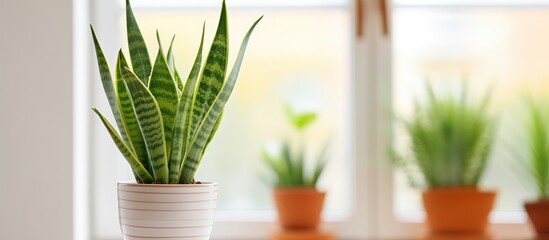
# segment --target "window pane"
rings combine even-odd
[[[352,180],[349,174],[350,170],[352,138],[350,134],[351,119],[350,68],[350,28],[348,12],[341,9],[317,9],[313,10],[278,10],[260,11],[266,16],[255,31],[250,42],[239,80],[226,109],[223,121],[217,134],[208,149],[198,173],[198,179],[220,182],[219,211],[259,211],[272,209],[270,186],[261,180],[266,169],[259,152],[267,143],[287,138],[291,132],[284,115],[283,104],[287,102],[302,110],[310,110],[319,112],[319,119],[307,133],[307,140],[312,150],[310,156],[316,156],[324,143],[331,137],[333,143],[330,164],[320,186],[329,191],[326,208],[331,212],[348,213],[351,199]],[[202,20],[206,20],[205,54],[214,35],[218,16],[217,8],[191,11],[137,11],[136,14],[152,56],[157,50],[155,31],[158,26],[166,51],[172,34],[176,34],[175,53],[177,66],[182,76],[186,76],[195,57],[202,28]],[[229,11],[230,47],[229,68],[232,65],[245,32],[259,15],[258,11],[241,9]]]
[[[496,6],[498,7],[503,6],[507,7],[518,6],[528,6],[549,5],[549,0],[393,0],[393,5],[396,6]]]
[[[413,109],[413,98],[421,95],[425,80],[429,79],[438,84],[457,87],[464,78],[474,92],[479,94],[489,88],[493,88],[492,106],[498,117],[498,134],[487,172],[481,185],[486,187],[499,189],[496,210],[505,213],[522,211],[523,200],[534,197],[533,192],[525,188],[526,178],[519,170],[521,166],[510,149],[523,153],[527,145],[518,137],[525,136],[521,124],[526,119],[519,107],[525,92],[530,91],[540,96],[549,94],[549,83],[547,79],[549,71],[549,24],[549,9],[509,8],[502,9],[480,8],[396,8],[394,12],[393,93],[393,104],[398,115],[403,117],[410,116]],[[421,211],[421,200],[419,192],[408,187],[405,179],[401,174],[397,174],[396,189],[396,212],[402,216]],[[402,139],[403,130],[398,129],[395,136],[396,140]]]
[[[247,8],[254,7],[300,7],[304,6],[311,7],[333,7],[342,6],[349,4],[350,0],[233,0],[227,1],[228,7],[243,7]],[[188,0],[133,0],[131,5],[137,8],[152,8],[175,7],[193,8],[214,7],[218,7],[221,1],[215,0],[200,0],[202,1]]]

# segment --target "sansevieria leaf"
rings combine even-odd
[[[130,144],[122,121],[120,111],[117,102],[116,97],[116,93],[114,89],[112,78],[107,61],[105,57],[99,42],[97,38],[94,30],[92,26],[90,26],[95,48],[98,66],[99,66],[100,76],[102,83],[103,88],[106,95],[117,125],[123,140],[126,144]]]
[[[172,37],[167,53],[164,52],[157,32],[159,49],[155,59],[151,62],[148,50],[131,6],[130,0],[126,0],[126,29],[130,55],[127,61],[122,51],[119,52],[116,64],[114,82],[106,60],[93,29],[91,29],[93,37],[102,83],[120,132],[116,131],[98,111],[93,109],[100,117],[115,143],[132,168],[138,183],[192,183],[196,170],[206,149],[216,132],[222,119],[223,109],[234,87],[249,38],[261,18],[254,23],[244,38],[242,45],[231,74],[228,73],[227,65],[228,59],[228,33],[227,8],[224,0],[222,4],[218,25],[210,50],[203,64],[203,51],[205,28],[204,24],[200,45],[195,60],[185,81],[181,78],[175,63],[175,36]]]
[[[153,178],[150,174],[144,167],[137,159],[130,149],[121,139],[117,132],[101,113],[95,108],[91,109],[98,115],[108,131],[116,145],[124,157],[125,157],[133,171],[141,180],[141,181],[146,183],[150,183],[155,182]]]
[[[194,135],[200,122],[203,120],[208,110],[212,106],[215,99],[223,86],[227,70],[228,52],[228,27],[226,5],[224,0],[223,2],[218,27],[208,55],[204,67],[203,71],[198,84],[197,92],[194,98],[193,108],[191,118],[192,120],[190,129],[191,131],[190,136]]]
[[[175,67],[173,51],[173,44],[175,39],[175,35],[174,35],[171,40],[170,45],[168,49],[168,51],[166,55],[166,60],[171,73],[174,75],[174,71]]]
[[[171,74],[163,54],[163,49],[160,42],[160,38],[157,31],[159,47],[158,53],[152,73],[149,85],[149,89],[159,106],[162,116],[166,145],[166,153],[170,152],[173,134],[174,120],[176,114],[178,102],[179,102],[177,90],[177,86]]]
[[[124,56],[122,51],[120,50],[118,54],[117,66],[116,73],[116,84],[118,100],[118,105],[121,111],[125,129],[128,134],[130,141],[130,145],[137,158],[148,171],[152,172],[150,165],[146,147],[141,130],[138,124],[130,97],[125,83],[122,76],[122,69],[126,68],[128,67],[127,62]]]
[[[224,112],[223,110],[222,112],[217,119],[213,129],[208,138],[206,145],[206,147],[208,146],[211,140],[212,140],[216,133],[223,118]]]
[[[190,143],[190,149],[186,157],[183,165],[182,176],[180,183],[192,183],[196,171],[200,162],[202,154],[208,139],[215,126],[218,119],[221,114],[226,103],[229,98],[238,77],[242,62],[250,36],[256,26],[262,18],[261,17],[253,24],[245,36],[242,43],[236,60],[232,70],[225,84],[213,103],[212,107],[207,111],[206,116],[201,122],[195,134],[194,134]]]
[[[202,66],[202,57],[203,47],[205,32],[205,23],[203,23],[203,28],[200,45],[192,68],[189,74],[182,93],[182,101],[184,101],[185,107],[184,109],[187,115],[184,123],[185,125],[184,140],[185,146],[188,146],[191,137],[193,132],[192,130],[193,122],[193,110],[194,102],[196,101],[195,97],[198,80]],[[184,147],[185,151],[189,148],[188,147]]]
[[[147,86],[151,72],[151,64],[148,51],[144,40],[133,12],[129,0],[126,0],[126,15],[127,33],[127,37],[129,48],[131,61],[133,69],[135,73],[142,82]]]
[[[178,90],[180,91],[177,91],[181,94],[183,90],[185,85],[184,84],[176,67],[174,67],[174,78],[178,86]]]
[[[184,85],[180,76],[175,66],[175,61],[173,53],[173,46],[175,38],[175,34],[172,38],[166,57],[167,63],[171,73],[174,79],[177,84],[178,90],[178,94],[180,94],[183,89]]]
[[[155,182],[160,183],[168,183],[168,167],[166,153],[166,146],[164,136],[164,129],[160,109],[156,101],[151,93],[147,88],[127,67],[122,70],[122,75],[130,94],[132,102],[138,123],[144,138]]]
[[[223,111],[218,118],[215,124],[213,129],[210,134],[206,142],[206,144],[200,155],[200,158],[202,158],[204,153],[207,149],[211,141],[215,135],[218,129],[223,117],[224,113]]]
[[[193,66],[183,90],[174,122],[174,133],[169,163],[170,173],[170,183],[178,183],[181,175],[181,168],[186,147],[188,142],[187,137],[191,131],[187,128],[190,127],[190,122],[191,106],[193,97],[201,67],[204,36],[204,25],[200,45]],[[176,68],[176,75],[178,75]]]

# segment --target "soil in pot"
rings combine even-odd
[[[313,229],[317,228],[321,221],[321,214],[326,193],[317,191],[315,188],[309,187],[296,187],[294,188],[275,188],[274,193],[275,201],[278,212],[279,220],[284,229]]]
[[[540,200],[535,202],[526,203],[525,208],[532,223],[538,235],[549,239],[549,199]]]
[[[496,194],[496,191],[481,191],[474,187],[446,187],[442,188],[432,188],[423,192],[423,201],[427,216],[427,222],[432,232],[455,232],[459,233],[468,232],[482,232],[486,229],[489,215],[493,207]]]

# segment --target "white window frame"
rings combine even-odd
[[[381,27],[380,0],[363,0],[363,36],[350,43],[355,51],[351,53],[354,63],[351,67],[354,93],[353,119],[354,135],[354,144],[351,156],[354,156],[354,188],[355,194],[352,214],[349,218],[326,222],[325,228],[334,232],[342,239],[389,238],[402,238],[406,239],[423,236],[427,230],[425,224],[412,221],[406,222],[395,218],[393,189],[394,179],[394,170],[387,158],[385,149],[391,141],[392,103],[391,88],[391,38],[383,35]],[[101,89],[92,89],[90,94],[91,80],[96,81],[99,77],[96,70],[95,57],[89,38],[88,23],[93,23],[103,36],[120,37],[119,30],[111,26],[119,26],[122,1],[104,0],[74,0],[74,13],[75,95],[74,108],[75,120],[74,213],[75,224],[74,233],[74,240],[112,240],[93,237],[93,210],[92,181],[89,169],[94,167],[89,160],[92,117],[88,110],[94,93],[101,92]],[[254,221],[242,219],[237,220],[221,219],[216,221],[212,239],[263,239],[270,233],[276,230],[276,225],[269,219]],[[513,224],[495,222],[490,227],[494,238],[523,238],[532,236],[532,231],[526,222]],[[116,52],[119,46],[108,45],[117,41],[103,42],[104,52]],[[349,9],[349,16],[354,20],[356,10],[355,5],[351,3]],[[388,8],[389,16],[392,8],[389,0]],[[167,3],[175,0],[161,0]]]
[[[88,109],[93,98],[100,95],[102,89],[90,83],[99,77],[96,71],[93,49],[89,41],[89,34],[86,22],[91,22],[101,35],[112,38],[121,38],[118,29],[111,26],[120,26],[120,18],[123,5],[122,1],[102,0],[74,0],[79,3],[75,5],[75,22],[79,25],[74,27],[79,30],[74,41],[81,41],[76,45],[80,48],[75,59],[86,58],[78,64],[84,69],[88,76],[81,76],[74,81],[80,82],[75,89],[75,96],[86,96],[75,103],[75,113],[80,115],[79,121],[80,133],[76,141],[81,149],[75,155],[75,189],[80,189],[79,194],[75,194],[75,212],[75,240],[112,240],[97,238],[94,233],[94,199],[91,193],[94,186],[93,173],[86,169],[94,169],[94,164],[89,162],[90,146],[93,142],[91,131],[94,131],[92,115],[80,109]],[[328,221],[325,225],[326,229],[337,233],[339,237],[347,239],[361,239],[375,236],[376,220],[375,198],[368,198],[375,186],[370,184],[366,185],[353,184],[356,198],[352,200],[356,203],[350,217]],[[276,225],[272,219],[239,219],[231,220],[221,216],[221,219],[216,220],[211,239],[261,239],[276,231]],[[375,183],[375,174],[367,174],[368,164],[364,161],[356,161],[355,172],[351,174],[356,177],[356,183],[362,182]],[[357,159],[366,159],[369,150],[361,148],[365,145],[367,134],[353,134],[356,139],[351,156]],[[353,123],[357,132],[363,132],[367,129],[361,123],[368,120],[367,115],[368,109],[363,108],[360,104],[355,104],[352,109],[356,114]],[[364,99],[366,88],[365,82],[352,81],[355,85],[355,103],[369,101]],[[102,46],[105,53],[116,52],[119,46],[113,46],[119,40],[115,41],[103,42]],[[293,8],[307,7],[307,5],[296,5],[294,1],[286,1]],[[322,7],[333,7],[330,0],[324,0]],[[349,17],[354,18],[353,4],[349,5]],[[203,8],[214,7],[219,4],[215,5],[207,3],[195,8]],[[273,7],[259,3],[253,7]],[[248,6],[231,6],[228,1],[229,8],[250,7]],[[158,5],[167,4],[175,1],[166,0]],[[164,8],[155,4],[155,10]],[[362,54],[356,54],[356,58],[363,58]],[[356,76],[351,75],[353,79],[364,78]],[[134,8],[139,9],[139,4],[134,4]],[[86,8],[92,10],[84,14]],[[355,29],[352,25],[349,29]],[[351,49],[355,43],[351,43]],[[352,30],[350,34],[355,34]]]
[[[393,134],[392,129],[392,87],[392,66],[392,50],[390,37],[380,39],[379,34],[375,37],[379,40],[375,46],[379,53],[374,56],[378,64],[375,68],[379,71],[376,76],[379,83],[376,100],[383,104],[376,104],[377,109],[373,111],[377,114],[377,121],[380,125],[376,127],[376,142],[385,143],[375,149],[378,162],[379,189],[391,189],[391,191],[378,191],[379,226],[378,237],[385,238],[401,238],[422,237],[428,235],[428,229],[421,218],[399,219],[394,211],[395,196],[393,191],[394,187],[394,169],[390,167],[390,162],[383,147],[390,145]],[[507,0],[496,3],[480,3],[474,0],[449,0],[445,1],[429,0],[417,1],[421,4],[410,4],[403,0],[389,1],[387,8],[390,15],[394,8],[393,1],[399,1],[399,7],[444,8],[448,9],[479,8],[502,8],[549,7],[549,2],[534,0],[527,3],[515,0]],[[500,213],[492,212],[490,218],[490,225],[488,229],[488,233],[492,239],[529,239],[535,236],[532,228],[525,217],[519,218],[512,215],[511,219]],[[386,78],[390,81],[382,81]],[[392,17],[388,17],[389,22]]]

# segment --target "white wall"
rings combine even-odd
[[[63,240],[72,238],[72,64],[72,0],[33,1],[29,0],[0,0],[0,239],[34,240],[39,239]]]

